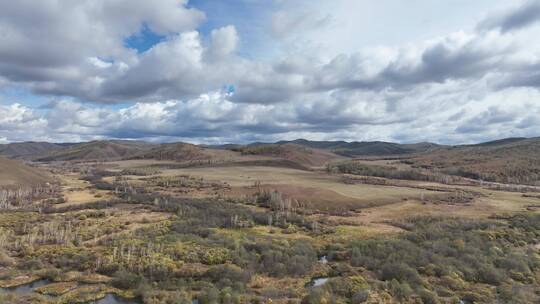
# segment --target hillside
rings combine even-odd
[[[441,146],[431,143],[403,144],[377,141],[371,142],[356,142],[334,141],[311,141],[303,139],[299,139],[291,141],[281,141],[276,144],[294,144],[313,148],[329,150],[336,154],[349,157],[366,156],[388,156],[412,154],[415,153],[428,151]]]
[[[265,144],[242,146],[233,147],[233,150],[240,152],[244,155],[255,155],[273,157],[290,161],[307,166],[321,166],[333,160],[343,159],[344,158],[331,152],[320,149],[315,149],[300,145],[286,143],[288,144]]]
[[[350,157],[355,158],[379,156],[379,157],[398,156],[414,167],[433,169],[444,173],[495,182],[536,184],[540,183],[540,138],[508,138],[488,142],[470,145],[445,146],[429,143],[405,144],[382,142],[311,141],[300,139],[292,141],[281,141],[275,144],[255,143],[247,145],[202,146],[185,143],[171,143],[158,145],[135,141],[96,141],[74,144],[59,144],[30,142],[0,145],[0,155],[46,161],[105,161],[125,159],[144,159],[167,160],[182,162],[205,161],[216,163],[251,161],[275,159],[289,161],[307,167],[323,166],[329,162]]]
[[[134,155],[130,158],[137,159],[152,159],[161,160],[184,161],[193,161],[208,160],[212,158],[212,155],[203,148],[192,144],[184,143],[178,142],[180,143],[176,143],[162,144],[141,152]]]
[[[49,179],[49,176],[45,173],[37,169],[28,166],[19,161],[13,160],[8,159],[0,156],[0,187],[8,186],[25,185],[34,185],[46,183]]]
[[[532,138],[530,139],[505,139],[473,145],[463,145],[437,149],[426,153],[422,153],[411,159],[411,162],[416,166],[442,171],[446,173],[490,181],[509,183],[540,184],[540,138]]]
[[[65,148],[65,145],[51,143],[45,142],[22,142],[20,143],[12,143],[8,144],[0,145],[0,155],[13,158],[33,158],[43,156],[62,149]]]
[[[507,138],[496,140],[486,142],[470,145],[468,146],[498,146],[508,144],[510,144],[522,141],[527,140],[527,138],[519,137],[515,138]]]
[[[38,161],[89,161],[98,160],[102,161],[107,160],[116,160],[130,157],[145,150],[150,149],[152,145],[144,142],[134,141],[91,141],[93,142],[75,144],[54,152],[46,156],[37,158]]]

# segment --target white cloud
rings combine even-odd
[[[188,6],[186,0],[166,0],[155,3],[144,1],[45,1],[36,2],[0,2],[0,88],[11,86],[26,88],[37,94],[59,96],[44,111],[20,104],[0,106],[0,135],[8,140],[37,139],[65,140],[110,137],[149,138],[187,138],[197,141],[237,141],[305,137],[316,139],[380,139],[406,141],[435,140],[441,142],[467,141],[512,135],[533,135],[539,125],[533,114],[540,113],[536,102],[540,85],[540,42],[536,38],[540,32],[534,20],[536,1],[524,2],[503,14],[488,14],[478,26],[479,17],[460,6],[420,1],[424,8],[430,8],[435,16],[448,14],[448,23],[433,23],[429,16],[418,16],[418,9],[389,1],[368,4],[364,1],[339,0],[330,4],[326,1],[276,2],[278,9],[269,11],[272,17],[267,24],[248,19],[256,28],[264,26],[280,50],[275,58],[260,60],[246,52],[242,35],[234,25],[228,25],[203,32],[198,28],[205,17],[204,13]],[[124,40],[145,28],[166,37],[144,52],[128,49]],[[92,105],[120,102],[129,104],[121,109]],[[485,9],[492,1],[480,0],[470,5]],[[220,91],[224,86],[234,85],[234,94]],[[509,7],[502,0],[492,6]],[[392,22],[392,28],[382,30],[382,26]]]
[[[114,66],[130,65],[138,60],[134,51],[124,46],[124,39],[141,31],[144,25],[159,34],[173,34],[195,29],[204,19],[204,13],[186,7],[187,0],[165,0],[154,3],[142,0],[122,0],[108,1],[102,0],[66,1],[44,0],[39,2],[24,0],[15,2],[0,1],[0,36],[2,40],[0,47],[0,75],[14,83],[25,83],[38,92],[85,97],[93,97],[90,93],[95,87],[83,85],[93,78],[106,76],[111,70],[101,71],[104,67],[103,62],[96,66],[96,58],[105,58],[115,62]]]
[[[293,103],[283,103],[266,105],[233,103],[228,92],[212,92],[189,100],[172,100],[161,102],[139,103],[120,109],[91,106],[68,100],[62,100],[51,103],[46,111],[37,112],[18,104],[1,107],[0,136],[9,141],[33,140],[74,141],[102,138],[135,138],[169,140],[180,139],[203,143],[227,142],[266,141],[304,137],[309,139],[326,140],[344,139],[349,140],[381,140],[411,142],[428,140],[443,143],[456,143],[488,140],[508,136],[533,136],[540,127],[540,105],[534,102],[540,98],[540,93],[535,89],[512,88],[497,92],[482,91],[481,83],[472,84],[470,89],[479,89],[476,95],[462,94],[463,88],[457,81],[449,85],[437,84],[404,93],[388,92],[382,94],[354,92],[343,92],[310,96]],[[388,100],[395,100],[395,104],[388,106]]]
[[[213,30],[211,33],[211,46],[208,51],[211,60],[219,60],[225,58],[235,52],[237,48],[239,43],[239,38],[235,26],[228,26]]]

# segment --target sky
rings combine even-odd
[[[102,139],[128,139],[161,142],[181,141],[210,144],[289,140],[300,138],[315,140],[379,141],[408,143],[429,141],[444,144],[474,143],[509,137],[540,137],[540,0],[378,0],[163,0],[157,1],[135,0],[0,0],[0,143],[27,141],[74,142]]]

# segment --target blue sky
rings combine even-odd
[[[130,36],[125,39],[125,43],[126,47],[130,48],[135,49],[140,53],[142,53],[150,49],[150,48],[166,39],[166,36],[157,34],[152,31],[144,24],[141,31]]]
[[[361,0],[242,0],[220,1],[198,0],[163,0],[156,3],[141,0],[95,1],[44,0],[37,3],[1,1],[0,9],[0,142],[33,140],[76,141],[103,138],[142,138],[155,141],[185,141],[207,143],[262,141],[302,138],[321,140],[379,140],[405,142],[432,141],[442,143],[468,143],[513,136],[540,136],[540,78],[537,71],[540,61],[540,1],[466,0],[433,1]]]
[[[241,55],[248,58],[259,59],[269,58],[273,55],[275,46],[272,40],[271,34],[267,30],[266,26],[271,23],[271,16],[270,12],[278,9],[278,6],[272,1],[260,1],[238,0],[220,1],[198,0],[191,0],[188,4],[189,7],[199,9],[205,13],[206,18],[197,29],[203,36],[208,37],[212,30],[226,26],[233,25],[242,35],[242,41],[237,52]],[[125,41],[127,47],[136,49],[139,52],[143,52],[167,38],[165,35],[159,35],[149,30],[147,26],[143,26],[141,31],[127,38]]]
[[[265,27],[265,25],[270,23],[270,16],[269,12],[277,8],[273,1],[260,1],[238,0],[220,1],[198,0],[192,0],[188,4],[205,12],[207,19],[199,28],[200,32],[207,35],[214,29],[229,25],[234,25],[241,34],[242,42],[239,49],[239,53],[244,56],[250,58],[259,58],[267,56],[272,52],[273,45],[269,34]]]

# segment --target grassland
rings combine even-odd
[[[43,184],[51,180],[47,173],[28,166],[19,161],[12,160],[0,157],[0,187],[5,187],[9,186],[13,187],[22,186],[33,186]]]
[[[43,191],[22,205],[12,196],[9,207],[0,210],[0,303],[85,303],[114,294],[134,303],[190,303],[194,298],[203,303],[536,303],[540,298],[540,194],[536,192],[501,190],[460,178],[448,179],[420,178],[400,179],[403,171],[418,169],[399,160],[355,160],[362,166],[374,167],[379,171],[350,171],[330,170],[334,164],[349,160],[330,158],[332,166],[304,165],[298,168],[276,167],[273,156],[219,151],[220,162],[188,163],[171,159],[141,159],[104,162],[69,162],[41,164],[53,179],[50,191]],[[430,174],[429,168],[420,172]]]

